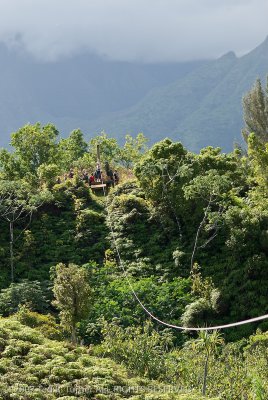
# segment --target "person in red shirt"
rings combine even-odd
[[[95,181],[94,176],[94,175],[93,172],[89,178],[89,183],[90,185]]]

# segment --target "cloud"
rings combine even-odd
[[[231,49],[240,54],[247,52],[264,40],[268,33],[267,25],[268,5],[267,0],[195,0],[58,0],[0,0],[0,41],[5,42],[9,46],[22,47],[41,60],[51,60],[85,51],[95,52],[111,59],[148,62],[157,61],[178,61],[203,58],[217,57]]]

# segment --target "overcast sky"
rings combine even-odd
[[[85,51],[92,51],[116,60],[135,60],[148,62],[155,61],[177,61],[217,57],[232,49],[239,55],[246,53],[262,42],[268,34],[267,18],[268,14],[268,0],[0,0],[0,41],[4,42],[11,46],[24,47],[41,60],[51,60]]]

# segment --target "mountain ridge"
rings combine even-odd
[[[127,133],[135,135],[140,132],[144,133],[152,143],[167,136],[174,140],[182,141],[185,146],[194,151],[208,145],[219,146],[225,151],[231,150],[234,142],[242,143],[241,130],[243,126],[242,97],[254,83],[257,77],[264,79],[268,71],[268,35],[262,43],[243,57],[239,57],[231,50],[216,60],[198,61],[185,63],[155,64],[144,64],[103,60],[94,54],[85,54],[51,63],[34,61],[31,57],[13,52],[0,45],[0,64],[2,71],[0,78],[0,146],[7,146],[10,133],[28,122],[54,123],[65,137],[74,128],[81,128],[87,138],[104,131],[121,141]]]
[[[254,83],[257,77],[264,78],[268,70],[268,37],[264,42],[249,53],[238,58],[233,51],[227,53],[215,61],[211,61],[170,85],[151,91],[139,104],[119,115],[113,114],[108,121],[103,120],[91,125],[91,129],[105,130],[112,133],[116,131],[123,136],[125,130],[134,133],[140,130],[149,137],[153,136],[155,141],[167,136],[172,139],[182,141],[185,146],[195,151],[208,145],[220,146],[225,150],[230,150],[236,141],[242,143],[241,130],[243,126],[242,105],[242,97]],[[167,114],[173,110],[178,114],[172,118],[173,127],[170,122]],[[150,126],[150,117],[154,118],[156,114],[158,119],[154,125]],[[138,121],[139,125],[132,129],[128,129],[128,126],[132,127],[133,120]],[[191,106],[186,110],[185,100]],[[214,75],[214,82],[210,85]],[[142,118],[147,114],[144,122]],[[183,90],[188,86],[188,91]],[[199,97],[195,95],[199,92]],[[179,119],[183,113],[183,118]]]
[[[50,122],[56,124],[65,137],[72,130],[79,127],[86,131],[90,121],[109,111],[117,111],[134,104],[146,94],[153,87],[164,85],[186,74],[191,70],[199,66],[202,62],[155,64],[148,65],[136,63],[106,61],[94,54],[82,54],[78,56],[53,62],[39,62],[26,54],[8,50],[5,46],[0,44],[0,65],[1,69],[0,82],[0,146],[7,145],[10,133],[29,122],[34,124],[37,120],[43,123]]]

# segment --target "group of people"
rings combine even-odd
[[[113,186],[118,184],[119,182],[119,175],[117,170],[112,171],[112,170],[106,168],[106,173],[105,175],[101,169],[101,168],[99,163],[97,163],[95,172],[90,174],[85,170],[82,171],[82,179],[90,186],[96,182],[97,183],[105,182],[106,183]]]
[[[111,170],[108,163],[105,163],[105,173],[101,170],[100,163],[97,163],[95,172],[90,174],[88,171],[84,169],[80,175],[81,178],[84,182],[89,184],[89,186],[93,185],[95,183],[99,183],[103,182],[107,184],[109,186],[113,186],[118,184],[119,182],[119,175],[117,170]],[[73,168],[68,171],[70,172],[64,174],[63,180],[66,181],[67,179],[71,179],[75,176]],[[58,177],[57,182],[57,183],[61,183],[62,178]]]
[[[62,176],[58,176],[57,179],[57,183],[59,184],[68,180],[68,179],[72,179],[74,177],[74,173],[73,169],[70,169],[69,172],[64,174],[62,178]]]

